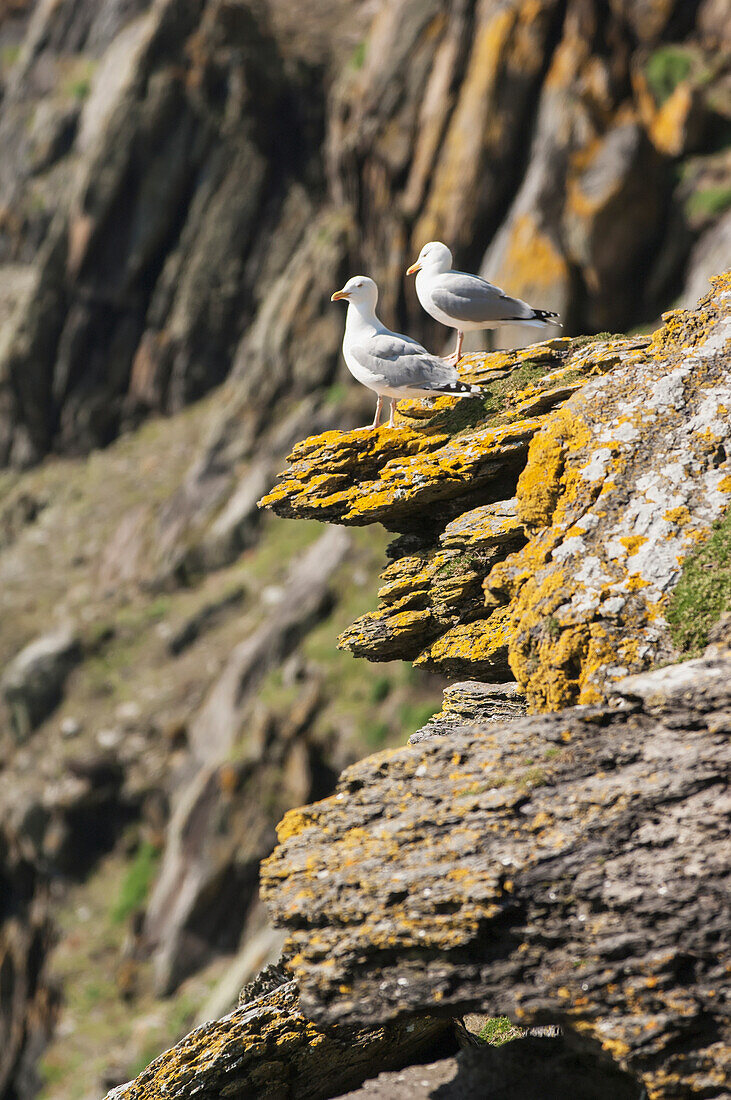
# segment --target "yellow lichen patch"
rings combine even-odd
[[[683,505],[666,510],[662,516],[665,520],[678,526],[683,526],[691,520],[691,515],[687,506]]]
[[[529,456],[529,462],[519,479],[517,488],[518,514],[520,521],[529,527],[547,526],[553,513],[558,495],[564,462],[564,442],[557,433],[541,432],[533,442]]]
[[[579,476],[576,466],[566,469],[566,455],[570,453],[574,461],[577,454],[590,440],[590,433],[584,421],[573,408],[564,407],[555,412],[549,419],[546,425],[532,440],[525,469],[518,480],[517,493],[517,508],[520,521],[533,528],[547,526],[553,521],[557,503],[562,490],[566,491],[568,478],[574,480]]]
[[[498,672],[502,673],[506,666],[507,648],[509,637],[509,617],[507,609],[500,609],[487,619],[456,626],[449,630],[420,655],[414,663],[450,674],[450,670],[460,669],[460,675],[467,674],[471,669],[473,674],[485,677]]]
[[[664,324],[653,333],[649,351],[656,359],[664,359],[675,350],[682,349],[684,353],[703,344],[727,308],[724,302],[731,293],[731,269],[710,279],[712,290],[708,296],[700,301],[697,307],[691,310],[674,310],[663,315]]]
[[[617,541],[623,545],[627,552],[628,556],[632,556],[639,548],[647,542],[647,538],[644,536],[632,535],[634,536],[620,536]]]
[[[678,156],[685,148],[688,124],[697,101],[697,94],[689,81],[681,81],[670,96],[655,113],[649,128],[649,135],[656,148],[662,153],[669,156]]]
[[[286,813],[284,817],[277,827],[277,834],[279,842],[283,843],[289,838],[298,834],[315,823],[315,816],[311,813],[298,809],[292,809]]]

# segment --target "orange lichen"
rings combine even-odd
[[[539,228],[531,214],[525,213],[515,218],[509,230],[509,242],[503,261],[495,275],[496,281],[509,288],[513,294],[533,300],[545,299],[547,293],[555,294],[557,288],[567,285],[569,277],[569,266],[556,240],[552,239],[548,232]]]
[[[686,142],[688,124],[697,101],[697,96],[690,81],[681,81],[670,96],[655,113],[649,126],[649,135],[656,148],[662,153],[668,156],[677,156],[683,152]]]
[[[670,571],[666,586],[694,540],[703,536],[720,507],[719,494],[731,492],[731,476],[719,477],[691,497],[666,482],[663,463],[652,464],[652,446],[661,454],[681,416],[707,407],[718,384],[717,352],[725,296],[731,295],[731,275],[724,275],[697,310],[672,312],[650,340],[605,340],[577,345],[563,337],[523,351],[466,356],[461,366],[464,376],[487,386],[490,396],[489,416],[462,428],[449,411],[418,410],[420,432],[326,433],[295,447],[286,479],[265,499],[284,514],[312,516],[357,525],[379,520],[397,531],[419,531],[428,515],[435,537],[426,550],[406,554],[386,569],[379,595],[384,605],[346,630],[342,641],[357,652],[382,660],[379,638],[408,642],[419,663],[455,675],[488,678],[504,670],[506,655],[534,710],[602,700],[607,679],[641,669],[668,645],[661,600],[653,583],[655,546]],[[678,434],[681,460],[689,449],[701,468],[718,469],[718,438],[729,401],[725,397],[691,436]],[[495,549],[491,522],[474,503],[509,494],[522,463],[517,485],[517,517],[506,511],[516,538]],[[713,333],[714,342],[688,373],[687,354],[701,348]],[[683,388],[685,414],[673,400],[673,385]],[[603,382],[600,375],[616,367],[615,382]],[[576,178],[592,160],[574,163]],[[508,385],[513,370],[525,384]],[[532,240],[533,228],[526,223],[520,231]],[[485,593],[485,608],[478,606],[481,583]],[[633,400],[636,392],[647,394],[647,402]],[[636,487],[649,477],[647,492]],[[521,549],[507,554],[526,537]]]

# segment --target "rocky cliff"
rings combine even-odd
[[[708,624],[695,599],[665,610],[681,564],[724,505],[721,287],[699,312],[649,336],[663,308],[694,304],[729,258],[729,48],[725,0],[644,4],[503,0],[328,0],[313,7],[294,0],[16,0],[0,7],[0,965],[0,1091],[13,1098],[95,1096],[127,1079],[197,1022],[232,1008],[239,988],[281,945],[258,899],[258,865],[275,844],[275,824],[289,808],[329,795],[341,771],[375,749],[524,709],[605,700],[616,679],[679,651],[677,619]],[[528,352],[468,356],[464,367],[490,391],[486,403],[401,408],[405,432],[351,435],[367,401],[338,364],[342,319],[328,297],[357,268],[378,277],[384,317],[437,347],[444,337],[420,311],[402,273],[425,237],[448,237],[459,261],[564,314],[564,334],[624,330],[629,336],[557,340]],[[261,514],[255,505],[296,443],[292,468],[271,499],[280,512],[363,527],[378,519],[391,532],[330,530]],[[721,569],[715,549],[693,565],[701,582]],[[637,373],[643,406],[618,409]],[[638,484],[658,453],[668,458],[653,484]],[[567,1069],[586,1054],[565,1048],[559,1061]],[[372,672],[352,654],[385,662]]]
[[[731,394],[728,371],[730,277],[720,276],[696,310],[670,313],[651,339],[574,342],[568,337],[514,353],[474,357],[463,365],[466,378],[483,386],[488,398],[414,422],[420,426],[374,434],[365,444],[359,434],[328,433],[297,445],[281,481],[262,502],[283,515],[320,518],[350,526],[377,521],[400,533],[387,552],[392,560],[382,575],[381,606],[341,634],[340,645],[376,661],[398,656],[457,678],[502,679],[511,670],[532,706],[542,709],[603,700],[608,682],[675,655],[669,629],[662,612],[685,558],[727,506],[731,489],[727,451]]]
[[[279,845],[262,866],[262,897],[287,935],[284,963],[298,990],[286,1043],[279,1037],[281,999],[294,996],[287,984],[194,1033],[109,1097],[133,1100],[166,1092],[183,1097],[191,1071],[203,1095],[345,1096],[347,1079],[374,1079],[353,1096],[430,1096],[432,1086],[450,1084],[449,1096],[557,1096],[571,1087],[577,1096],[723,1097],[730,1040],[725,1004],[727,868],[724,853],[728,799],[729,633],[725,573],[705,656],[681,662],[672,603],[716,529],[728,557],[728,525],[719,526],[731,489],[728,454],[731,275],[726,274],[695,310],[670,314],[651,340],[554,341],[526,351],[471,357],[465,374],[486,389],[471,407],[440,397],[432,408],[402,405],[399,429],[324,433],[296,445],[279,482],[262,502],[285,514],[356,526],[378,520],[399,534],[389,547],[380,607],[343,632],[340,644],[376,661],[398,655],[472,681],[448,687],[443,711],[413,736],[414,745],[373,755],[344,771],[331,797],[287,813],[278,828]],[[472,1050],[434,1063],[434,1021],[473,1019],[506,1015],[521,1028],[560,1024],[561,1037],[513,1036],[509,1055],[487,1050],[463,1022],[456,1031]],[[408,1021],[421,1040],[387,1048],[402,1068],[385,1074],[378,1046]],[[329,1044],[353,1034],[353,1049],[333,1068]],[[522,696],[531,710],[551,713],[522,716]]]

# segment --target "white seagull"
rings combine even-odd
[[[416,262],[407,269],[406,275],[417,273],[416,282],[417,295],[424,310],[438,321],[457,330],[457,342],[455,351],[446,361],[455,363],[459,361],[465,331],[487,329],[513,323],[542,329],[554,325],[561,327],[557,313],[534,308],[521,299],[510,297],[500,288],[477,276],[452,270],[452,253],[442,242],[431,242],[424,245]]]
[[[379,288],[368,276],[358,275],[348,280],[342,289],[332,294],[331,301],[347,299],[348,306],[343,344],[343,355],[348,368],[357,381],[378,394],[375,415],[370,430],[379,426],[384,395],[390,398],[389,427],[395,427],[394,416],[397,401],[402,398],[414,398],[444,394],[461,397],[480,394],[481,390],[460,381],[455,367],[428,353],[425,348],[409,337],[391,331],[384,326],[375,313]]]

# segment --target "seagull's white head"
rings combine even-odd
[[[363,275],[357,275],[350,278],[341,290],[334,292],[331,297],[331,301],[345,299],[359,307],[374,311],[377,303],[378,295],[378,288],[373,279]]]
[[[429,242],[422,247],[416,262],[408,268],[406,274],[411,275],[423,269],[427,269],[435,273],[446,272],[452,268],[452,253],[442,242]]]

